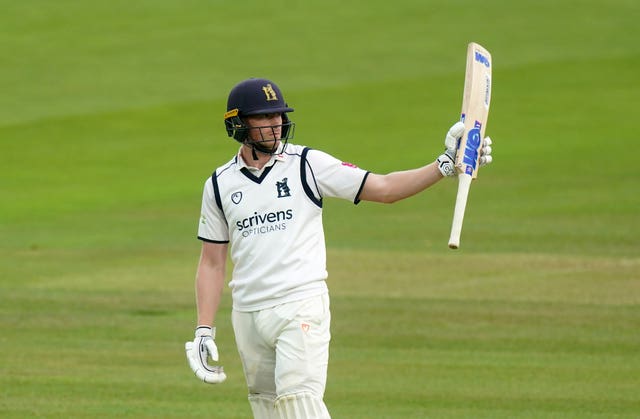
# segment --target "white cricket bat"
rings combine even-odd
[[[465,133],[459,142],[456,158],[456,169],[458,173],[458,188],[449,243],[450,249],[457,249],[460,244],[460,238],[468,195],[472,179],[478,178],[479,155],[486,126],[490,104],[492,83],[492,59],[490,53],[479,44],[473,42],[468,44],[465,79],[461,116],[461,120],[465,125]]]

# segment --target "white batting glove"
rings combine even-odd
[[[185,348],[186,354],[190,367],[198,378],[206,383],[213,384],[221,383],[226,380],[226,375],[223,370],[223,366],[211,366],[208,362],[209,357],[214,361],[218,361],[219,357],[217,347],[214,340],[216,329],[208,326],[197,326],[195,333],[195,338],[193,342],[185,342]]]
[[[459,141],[464,133],[465,128],[463,122],[456,122],[449,130],[446,135],[444,143],[445,143],[445,152],[437,158],[437,162],[438,168],[444,177],[452,176],[456,176],[455,163],[457,149]]]
[[[464,133],[464,124],[461,122],[456,122],[449,130],[445,138],[445,153],[439,156],[437,160],[438,167],[443,176],[456,176],[457,172],[455,169],[455,162],[459,141]],[[490,137],[484,137],[480,150],[479,164],[481,167],[490,164],[492,161],[492,141]]]

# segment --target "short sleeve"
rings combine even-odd
[[[229,233],[228,224],[222,210],[216,201],[214,189],[213,176],[205,182],[204,186],[200,218],[198,226],[198,239],[209,242],[218,243],[227,243],[229,240]]]
[[[339,160],[327,153],[317,150],[310,150],[307,154],[307,161],[316,187],[321,197],[333,197],[350,200],[357,204],[359,201],[359,195],[369,172],[359,168],[353,164]]]

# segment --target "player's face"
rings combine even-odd
[[[262,145],[269,148],[275,145],[275,142],[281,138],[282,126],[282,115],[279,113],[255,115],[246,117],[245,123],[249,126],[249,138],[254,142],[261,142]]]

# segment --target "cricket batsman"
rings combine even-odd
[[[218,362],[215,321],[224,286],[227,254],[233,263],[233,270],[229,284],[232,294],[232,324],[248,390],[248,399],[255,418],[274,419],[331,418],[323,399],[326,384],[330,337],[330,303],[327,285],[326,253],[322,219],[324,198],[340,198],[357,204],[361,201],[392,203],[419,193],[447,176],[455,176],[454,166],[457,139],[463,135],[464,127],[460,122],[453,125],[446,135],[445,152],[432,162],[416,169],[382,174],[371,173],[324,152],[288,142],[294,137],[295,126],[289,116],[292,111],[276,82],[261,78],[253,78],[239,82],[230,90],[224,121],[227,134],[240,144],[238,152],[227,162],[219,167],[205,180],[198,232],[202,245],[195,283],[197,314],[195,339],[184,344],[189,365],[200,380],[213,384],[221,383],[227,378],[221,366],[211,365],[208,359]],[[481,162],[490,162],[490,148],[483,146]]]

